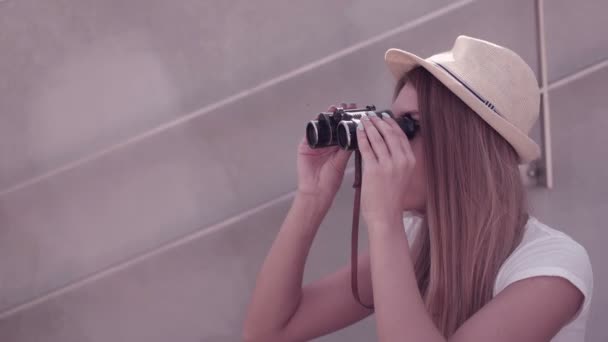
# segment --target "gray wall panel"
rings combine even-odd
[[[608,13],[608,2],[600,0],[569,1],[565,0],[544,1],[545,25],[545,32],[547,47],[548,76],[550,82],[557,80],[577,71],[608,58],[608,25],[606,21],[606,13]]]
[[[604,216],[608,209],[608,184],[605,179],[608,174],[608,162],[605,157],[606,141],[605,129],[608,125],[608,119],[605,114],[608,107],[608,99],[605,95],[605,91],[608,87],[608,67],[596,73],[550,92],[552,120],[552,144],[554,156],[554,166],[555,187],[551,190],[536,189],[531,193],[532,201],[536,215],[549,224],[567,233],[585,246],[590,256],[594,273],[594,290],[590,321],[588,329],[588,341],[605,341],[608,337],[604,324],[608,309],[608,296],[606,292],[608,281],[608,273],[603,265],[605,258],[605,245],[608,240],[608,233],[605,228]]]
[[[384,107],[389,104],[393,83],[381,59],[386,48],[397,47],[426,56],[450,48],[459,33],[487,39],[514,49],[539,73],[534,0],[479,0],[396,34],[260,90],[254,86],[401,25],[405,25],[456,1],[308,1],[295,8],[281,1],[129,1],[115,2],[57,0],[43,3],[27,0],[0,1],[0,73],[7,82],[0,82],[0,313],[0,341],[236,341],[254,278],[290,203],[283,201],[208,235],[198,235],[217,222],[238,218],[245,211],[292,191],[296,186],[295,149],[308,119],[332,103],[351,101]],[[603,156],[607,75],[604,70],[551,91],[551,104],[556,186],[555,190],[530,189],[535,214],[544,221],[568,233],[587,247],[595,266],[596,284],[588,342],[608,339],[600,320],[607,313],[606,274],[598,265],[604,258],[602,220],[608,191],[603,178],[607,172]],[[603,2],[592,0],[575,5],[565,1],[551,0],[545,7],[550,80],[558,79],[607,56],[601,17]],[[337,201],[314,243],[304,280],[313,281],[348,262],[352,198],[352,174],[346,177]],[[5,189],[117,143],[245,90],[254,90],[199,116],[160,130],[87,162],[5,194]],[[367,341],[375,339],[374,317],[318,341]],[[186,235],[195,238],[167,251],[161,247]],[[34,304],[6,315],[6,310],[22,303]],[[133,258],[152,250],[159,252],[142,260]],[[93,275],[120,264],[120,271]],[[89,279],[82,285],[63,288],[81,279]],[[30,302],[48,293],[43,301]]]
[[[373,4],[365,1],[308,1],[295,4],[276,0],[254,1],[157,1],[140,0],[120,1],[54,1],[12,0],[1,5],[0,12],[0,45],[3,51],[0,68],[4,80],[0,85],[0,133],[0,155],[4,156],[0,170],[0,191],[140,133],[275,77],[434,10],[453,1],[435,0],[422,2],[387,0]]]

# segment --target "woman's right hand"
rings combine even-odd
[[[305,135],[298,146],[297,164],[298,176],[298,192],[302,194],[311,195],[332,201],[342,182],[346,166],[349,158],[353,151],[348,151],[344,150],[338,146],[335,146],[313,149],[308,145]],[[342,103],[341,107],[345,109],[353,109],[357,107],[355,103],[350,104]],[[328,112],[334,112],[337,108],[335,105],[328,108]]]

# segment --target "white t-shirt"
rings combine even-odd
[[[573,319],[561,329],[551,342],[584,342],[586,328],[593,289],[593,276],[590,260],[585,248],[563,232],[554,229],[540,222],[535,217],[530,217],[526,225],[523,240],[502,265],[495,281],[493,295],[495,296],[510,284],[519,280],[536,276],[558,276],[566,279],[579,289],[585,297],[582,307]],[[406,234],[411,247],[423,219],[407,211],[403,216]]]

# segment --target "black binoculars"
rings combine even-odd
[[[385,112],[396,121],[409,139],[413,138],[419,129],[419,123],[408,114],[396,119],[391,110],[376,111],[376,107],[372,105],[364,108],[354,109],[345,109],[339,108],[333,112],[323,112],[319,114],[316,120],[311,120],[306,127],[306,137],[308,144],[312,149],[338,145],[345,150],[356,150],[358,146],[356,132],[357,125],[363,116],[371,111],[380,116]]]

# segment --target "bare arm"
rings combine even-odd
[[[572,318],[583,303],[584,295],[571,282],[559,277],[538,276],[517,281],[508,286],[466,321],[447,341],[458,342],[487,341],[505,342],[510,341],[549,341]],[[376,319],[380,341],[446,341],[434,325],[430,323],[431,318],[421,301],[421,297],[415,286],[415,278],[407,242],[399,223],[389,225],[373,223],[369,225],[371,258],[373,263],[374,296],[376,303]]]
[[[328,209],[328,205],[316,197],[298,194],[295,199],[292,206],[270,250],[258,275],[256,285],[245,321],[243,334],[246,341],[301,341],[324,335],[349,325],[369,315],[372,311],[364,308],[357,303],[350,292],[350,264],[335,273],[302,288],[303,271],[312,241]],[[362,300],[370,304],[372,300],[371,281],[368,253],[363,253],[359,259],[359,282]]]

